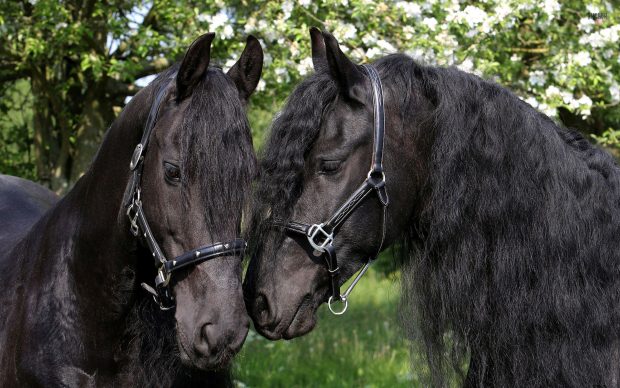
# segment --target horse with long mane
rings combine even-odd
[[[7,386],[230,386],[229,363],[244,341],[250,323],[242,300],[240,246],[235,239],[235,250],[216,242],[233,240],[240,232],[241,213],[247,188],[256,171],[256,163],[245,107],[261,76],[263,53],[258,40],[250,36],[238,62],[226,73],[209,65],[213,32],[199,37],[188,49],[181,64],[166,70],[131,100],[109,129],[89,170],[62,199],[34,183],[11,177],[0,177],[0,282],[4,288],[0,298],[0,386]],[[191,257],[212,259],[200,262],[182,254],[191,250]],[[192,264],[176,271],[175,265],[181,261]],[[168,310],[162,311],[153,298]]]
[[[317,307],[330,299],[330,275],[323,256],[308,248],[306,238],[316,238],[315,248],[321,249],[332,238],[337,255],[338,287],[357,272],[377,251],[394,245],[402,255],[402,321],[415,349],[427,358],[432,386],[447,386],[455,376],[466,386],[529,387],[568,386],[618,386],[620,363],[620,171],[612,156],[593,146],[577,132],[563,128],[501,86],[454,68],[425,66],[402,54],[388,55],[372,64],[383,86],[385,120],[384,181],[390,204],[371,194],[362,199],[334,235],[323,223],[304,230],[301,226],[328,219],[365,179],[373,153],[373,132],[376,127],[371,72],[347,59],[332,34],[311,30],[314,72],[294,90],[274,124],[262,160],[252,219],[250,246],[254,247],[244,286],[247,307],[258,331],[269,339],[292,338],[305,334],[315,327]],[[308,232],[308,237],[283,233],[282,224]],[[383,211],[387,211],[382,234]]]

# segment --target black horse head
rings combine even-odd
[[[195,380],[216,385],[228,378],[228,363],[243,344],[249,325],[241,288],[241,260],[236,251],[174,271],[165,283],[174,301],[172,311],[162,311],[140,284],[153,285],[158,271],[166,272],[158,255],[174,266],[180,255],[214,243],[231,241],[239,236],[244,200],[256,171],[256,162],[245,107],[261,76],[263,54],[259,42],[251,36],[239,60],[227,73],[209,65],[213,33],[198,38],[189,48],[181,64],[168,69],[134,97],[111,126],[91,166],[71,191],[45,213],[32,214],[35,208],[20,208],[20,195],[42,203],[36,190],[3,179],[0,194],[3,209],[12,209],[1,229],[0,279],[6,287],[0,298],[3,309],[0,327],[0,385],[81,386],[170,386]],[[143,143],[142,158],[133,150]],[[138,207],[144,218],[136,218]]]
[[[353,63],[343,54],[333,36],[313,29],[311,33],[315,73],[295,89],[281,115],[276,119],[263,161],[261,179],[253,221],[256,225],[252,243],[256,248],[246,279],[246,293],[248,308],[258,330],[269,338],[290,338],[304,334],[314,327],[317,307],[328,299],[330,290],[329,274],[322,258],[315,255],[296,237],[284,238],[282,231],[271,227],[274,219],[294,220],[310,224],[326,221],[351,195],[366,178],[373,159],[374,107],[371,83],[363,67]],[[392,94],[393,82],[384,84],[386,117],[384,163],[388,176],[388,189],[391,199],[390,208],[399,209],[397,215],[389,211],[384,246],[390,246],[398,229],[411,215],[417,202],[406,187],[415,187],[420,177],[409,174],[424,155],[414,155],[402,151],[414,147],[414,139],[402,133],[403,120],[409,120],[397,113],[396,108],[403,103]],[[341,284],[364,265],[369,257],[374,257],[382,245],[383,206],[371,193],[350,216],[338,231],[334,244],[338,254],[339,278]],[[403,182],[401,190],[389,182]]]
[[[385,110],[384,171],[389,198],[385,237],[382,245],[382,203],[370,193],[342,225],[333,241],[340,267],[340,285],[379,250],[397,242],[403,254],[401,315],[406,333],[422,347],[430,367],[432,386],[448,386],[448,373],[453,369],[467,380],[465,386],[617,386],[620,318],[620,204],[620,170],[611,156],[591,145],[579,133],[561,127],[501,86],[454,68],[424,66],[404,55],[390,55],[372,63],[383,83]],[[255,248],[244,286],[247,307],[259,332],[272,339],[289,338],[304,334],[314,327],[316,308],[330,296],[330,276],[323,258],[307,248],[308,239],[299,233],[284,235],[281,225],[291,228],[290,220],[312,225],[327,220],[365,179],[373,156],[373,105],[369,73],[346,58],[331,35],[312,30],[314,74],[296,88],[275,124],[266,148],[254,207],[251,243]]]
[[[255,166],[250,133],[244,110],[247,100],[259,81],[262,67],[262,50],[257,40],[251,36],[238,62],[225,74],[217,68],[209,67],[211,42],[214,34],[210,33],[201,37],[192,44],[179,67],[165,73],[156,80],[149,94],[161,87],[165,88],[157,119],[145,154],[141,188],[141,199],[146,216],[165,256],[170,260],[193,249],[213,243],[229,241],[239,235],[242,209],[246,188],[253,176]],[[182,359],[199,368],[215,367],[229,360],[241,347],[249,326],[243,302],[240,282],[241,264],[238,257],[231,255],[216,258],[174,274],[171,279],[176,306],[177,338]]]

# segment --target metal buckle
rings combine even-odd
[[[324,224],[322,223],[320,224],[314,224],[310,226],[307,233],[307,237],[310,244],[314,249],[320,252],[326,252],[326,247],[332,243],[334,238],[333,236],[333,232],[331,233],[326,232],[323,228]],[[320,232],[323,241],[319,243],[315,242],[315,239]]]
[[[136,210],[134,215],[132,217],[131,213],[135,205],[132,201],[127,210],[126,215],[128,216],[130,223],[130,232],[136,237],[138,236],[139,232],[139,228],[137,224],[138,210]]]
[[[171,274],[167,272],[164,275],[164,266],[162,265],[159,269],[157,275],[155,279],[155,283],[156,287],[164,286],[164,287],[168,285],[171,277]]]
[[[140,143],[135,147],[130,163],[130,170],[133,171],[137,166],[140,159],[142,155],[143,149],[144,149],[142,143]]]

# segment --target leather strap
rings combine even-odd
[[[218,257],[231,255],[238,256],[243,255],[246,245],[244,239],[236,239],[232,241],[204,246],[178,256],[172,260],[167,260],[152,232],[142,206],[140,185],[144,164],[144,155],[147,149],[150,137],[158,117],[159,109],[169,83],[176,78],[176,73],[172,73],[168,82],[162,82],[157,91],[149,112],[141,140],[135,148],[129,166],[132,173],[126,188],[123,199],[123,205],[126,209],[126,213],[130,220],[131,232],[137,237],[141,235],[153,257],[158,272],[154,282],[155,288],[142,282],[142,287],[152,294],[162,310],[167,310],[175,307],[175,301],[169,286],[169,282],[173,272],[183,268],[201,263]]]
[[[246,242],[242,239],[236,239],[229,242],[222,243],[218,243],[202,247],[185,253],[175,258],[164,263],[164,268],[167,273],[173,273],[173,272],[186,267],[199,264],[203,262],[217,257],[233,255],[236,256],[243,254],[246,247]]]
[[[339,270],[335,248],[332,243],[335,235],[342,225],[367,197],[370,192],[375,192],[383,208],[382,229],[381,241],[376,255],[380,253],[385,235],[385,227],[386,209],[389,203],[383,166],[383,157],[385,126],[384,99],[380,76],[374,67],[370,65],[363,65],[372,85],[373,99],[373,120],[374,130],[372,164],[366,179],[350,197],[340,206],[326,222],[312,225],[293,221],[287,222],[280,220],[273,220],[272,226],[282,228],[286,232],[305,236],[310,246],[315,250],[322,251],[326,261],[326,266],[330,275],[330,286],[333,300],[345,300],[341,294],[338,279]],[[369,262],[374,260],[377,256],[369,258]],[[355,284],[360,279],[356,278]]]

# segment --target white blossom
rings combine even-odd
[[[545,94],[547,98],[553,98],[551,97],[561,96],[561,92],[560,89],[553,85],[551,85],[545,90]]]
[[[513,8],[509,5],[505,3],[502,3],[496,7],[494,11],[494,15],[497,20],[502,20],[506,18],[506,17],[514,12]]]
[[[367,50],[365,55],[370,59],[372,59],[381,55],[382,54],[380,50],[375,47],[372,47]]]
[[[560,3],[556,0],[544,0],[542,6],[543,11],[546,13],[549,19],[553,19],[558,12],[559,14],[559,12],[561,8]]]
[[[433,17],[426,17],[422,20],[422,24],[426,25],[430,30],[435,31],[436,27],[438,23],[436,19]]]
[[[537,109],[543,113],[548,116],[553,117],[555,116],[557,112],[555,107],[550,106],[545,103],[540,103],[537,108]]]
[[[583,94],[579,99],[576,100],[572,100],[577,104],[577,110],[579,110],[581,114],[582,112],[582,117],[585,118],[591,114],[592,101],[587,95]],[[574,105],[570,107],[574,109]]]
[[[356,38],[357,34],[357,29],[354,25],[347,23],[340,23],[333,32],[335,36],[337,36],[341,41],[344,40],[350,40]]]
[[[225,25],[221,33],[222,38],[227,39],[231,38],[234,34],[234,31],[231,25],[230,24],[226,24],[228,25]]]
[[[586,10],[590,13],[599,13],[600,11],[600,10],[597,6],[589,4],[587,5],[586,6]]]
[[[384,54],[387,53],[393,53],[397,51],[398,51],[397,48],[390,43],[386,41],[381,39],[376,42],[377,46],[381,49],[382,49]]]
[[[407,40],[409,40],[413,38],[415,33],[415,31],[413,27],[411,26],[407,26],[403,27],[403,37]]]
[[[514,54],[510,57],[511,62],[512,61],[513,62],[517,62],[521,60],[521,57],[517,54],[516,53]]]
[[[236,58],[229,58],[225,63],[222,70],[225,72],[226,72],[231,68],[233,67],[236,62]]]
[[[229,17],[224,8],[217,13],[211,17],[207,16],[207,20],[209,24],[209,28],[213,30],[216,30],[222,27],[228,23],[229,19]]]
[[[298,4],[305,8],[309,7],[312,3],[312,0],[298,0]]]
[[[543,71],[537,70],[536,71],[532,71],[529,75],[529,77],[528,81],[531,85],[536,86],[543,86],[546,82],[546,77]]]
[[[313,68],[312,58],[310,57],[306,57],[299,62],[296,67],[297,70],[300,75],[303,76],[307,75]]]
[[[618,84],[614,82],[611,86],[610,85],[609,91],[611,98],[611,103],[615,104],[620,102],[620,88]]]
[[[473,61],[470,58],[466,58],[465,60],[458,65],[457,66],[459,69],[463,71],[470,72],[474,69],[474,65]]]
[[[403,11],[405,15],[409,18],[418,19],[421,17],[422,11],[421,6],[416,3],[404,1],[400,1],[395,4],[396,8],[397,8]]]
[[[362,38],[362,42],[367,46],[372,46],[376,45],[377,39],[376,33],[373,30],[373,32],[365,34]]]
[[[288,0],[287,0],[282,3],[282,9],[285,20],[286,19],[290,18],[291,15],[294,8],[294,4],[292,1]]]
[[[612,26],[590,34],[582,36],[579,40],[579,44],[585,45],[587,44],[594,48],[598,48],[603,47],[607,44],[612,44],[618,42],[620,35],[620,25],[614,25]]]
[[[274,69],[274,72],[276,76],[276,80],[278,83],[287,82],[290,80],[290,76],[286,67],[279,67]]]
[[[483,23],[484,21],[488,19],[488,14],[483,10],[475,6],[469,5],[464,9],[457,14],[456,20],[460,23],[467,23],[470,27],[474,27],[478,25]]]
[[[530,96],[524,100],[524,101],[533,107],[536,108],[540,105],[538,101],[534,97]]]
[[[249,34],[255,31],[256,29],[256,24],[257,22],[255,18],[254,17],[250,17],[246,22],[244,29],[245,34]]]
[[[591,57],[589,52],[585,51],[580,51],[572,57],[573,62],[579,66],[587,66],[592,62]]]
[[[264,91],[266,87],[266,84],[264,80],[262,78],[258,83],[256,89],[258,91]]]
[[[580,19],[578,26],[579,29],[587,33],[589,33],[592,29],[595,23],[593,19],[589,17],[584,17]]]
[[[266,52],[264,52],[263,61],[265,67],[269,66],[273,62],[273,58],[270,53]],[[264,43],[261,42],[261,46],[264,47],[265,47]]]

